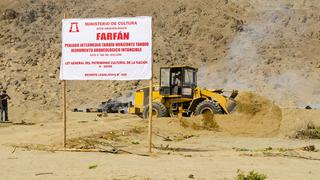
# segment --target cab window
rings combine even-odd
[[[162,69],[161,70],[161,81],[160,85],[163,87],[163,86],[165,87],[169,87],[170,85],[170,69],[166,69],[164,68]]]
[[[185,69],[184,72],[184,84],[187,85],[193,85],[194,83],[194,71],[191,69]]]

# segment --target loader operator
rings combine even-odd
[[[7,95],[5,90],[3,90],[0,95],[0,117],[1,115],[0,120],[3,122],[7,122],[9,121],[8,116],[8,104],[7,100],[9,99],[9,100],[11,99],[9,95]],[[4,119],[3,117],[4,115]]]
[[[181,81],[182,79],[181,72],[177,72],[173,77],[173,87],[174,85],[173,90],[174,94],[180,94],[181,89],[180,85],[181,87]]]

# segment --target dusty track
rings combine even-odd
[[[169,138],[173,141],[166,141],[161,137],[154,135],[154,144],[156,148],[150,157],[142,157],[137,155],[121,154],[116,155],[101,153],[93,153],[45,152],[18,148],[12,153],[14,145],[46,145],[57,148],[61,147],[62,124],[56,112],[46,112],[47,116],[56,117],[49,121],[44,116],[40,116],[38,112],[33,112],[31,116],[24,116],[26,122],[34,122],[35,125],[25,126],[27,125],[0,124],[0,151],[2,155],[0,158],[1,176],[7,179],[57,179],[62,178],[85,179],[89,178],[102,179],[121,178],[119,179],[170,178],[185,179],[191,174],[200,179],[231,179],[235,176],[237,168],[248,171],[253,169],[266,174],[272,179],[319,179],[320,175],[318,169],[320,161],[303,159],[294,157],[266,157],[261,153],[270,146],[274,149],[272,152],[278,153],[277,148],[290,149],[298,148],[312,144],[318,149],[320,145],[320,140],[294,140],[278,137],[268,138],[236,137],[229,133],[222,131],[218,132],[201,130],[187,129],[181,127],[177,119],[156,119],[154,125],[154,133]],[[75,113],[68,113],[68,128],[69,146],[80,142],[73,140],[91,137],[99,138],[101,134],[119,133],[116,141],[108,140],[108,142],[126,150],[137,153],[146,153],[147,149],[146,132],[147,123],[136,116],[112,114],[103,119],[99,119],[95,114]],[[298,155],[304,157],[320,158],[319,152],[298,151],[284,152],[288,155]],[[319,111],[310,111],[302,110],[310,120],[319,123]],[[300,124],[299,116],[289,117],[285,112],[283,124]],[[20,122],[20,117],[16,116],[11,119],[15,122]],[[87,169],[93,165],[98,165],[97,169]],[[302,111],[290,109],[291,113]],[[36,176],[37,173],[50,173]],[[142,131],[132,129],[142,128]],[[240,149],[247,149],[246,152]]]

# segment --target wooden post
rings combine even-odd
[[[62,81],[63,97],[63,147],[66,147],[66,118],[67,120],[66,115],[66,80],[64,80]]]
[[[152,110],[152,100],[153,84],[153,80],[151,75],[151,78],[149,82],[149,119],[148,117],[149,121],[148,130],[149,148],[149,151],[151,154],[152,150],[152,113],[153,115]]]
[[[151,46],[151,77],[149,83],[149,114],[148,133],[149,145],[148,149],[150,154],[152,151],[152,115],[153,109],[152,105],[153,93],[152,94],[153,90],[153,57],[152,59],[153,51],[153,46]],[[152,33],[153,26],[151,23],[151,31]],[[153,39],[153,36],[151,32],[151,39]]]
[[[66,109],[67,108],[66,101],[66,80],[62,80],[62,95],[63,107],[62,111],[63,117],[63,146],[65,149],[66,145],[66,121],[67,117],[66,112],[67,114]],[[65,12],[64,14],[64,19],[68,18],[67,17],[67,15]]]

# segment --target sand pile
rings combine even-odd
[[[282,116],[281,109],[269,100],[263,97],[250,92],[243,92],[238,96],[237,101],[238,105],[236,114],[215,116],[215,119],[218,123],[222,131],[226,131],[232,135],[236,135],[258,137],[271,137],[277,135],[280,127]]]
[[[216,131],[220,131],[220,128],[218,124],[215,120],[215,116],[213,114],[209,113],[198,116],[195,116],[190,118],[184,117],[180,119],[179,120],[180,126],[184,127],[182,128],[187,128],[195,130],[203,130]]]
[[[271,101],[263,97],[258,95],[251,92],[241,92],[237,98],[237,109],[235,113],[228,115],[213,115],[215,116],[204,114],[206,115],[195,116],[190,118],[184,117],[180,119],[178,118],[162,118],[155,120],[154,126],[158,129],[161,129],[167,132],[184,133],[201,133],[203,130],[216,132],[225,133],[235,136],[264,137],[272,137],[277,136],[279,132],[282,119],[282,113],[280,108]]]

